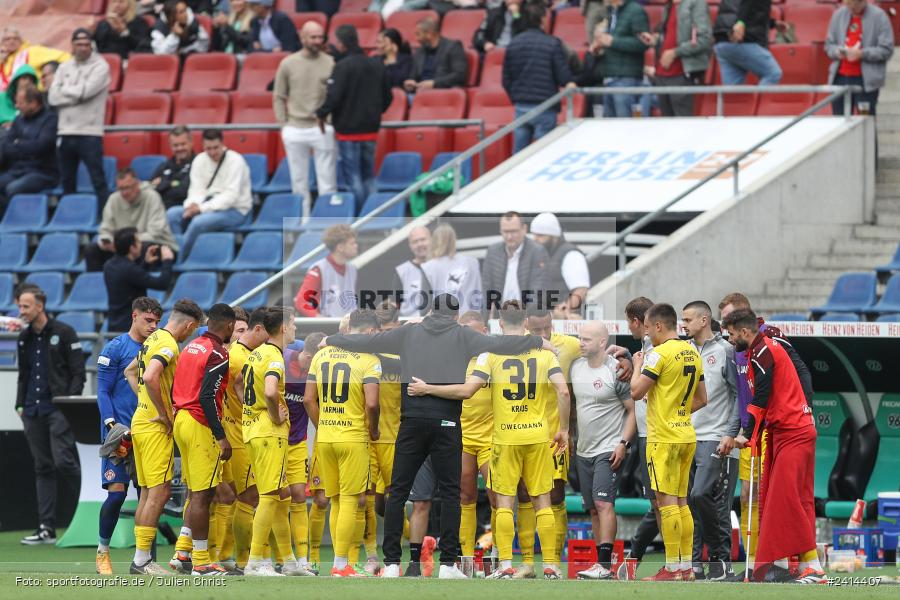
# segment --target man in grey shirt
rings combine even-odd
[[[738,474],[738,455],[734,445],[734,438],[740,430],[739,408],[737,404],[737,374],[733,346],[712,330],[712,310],[705,301],[694,301],[683,307],[682,316],[684,328],[702,358],[708,398],[708,404],[691,415],[697,441],[688,500],[695,522],[694,535],[693,566],[696,578],[723,581],[730,571],[731,538],[730,503]],[[702,548],[704,543],[709,547],[709,572],[705,576],[702,561]]]
[[[603,323],[594,321],[583,324],[579,333],[582,358],[577,359],[572,365],[570,375],[576,405],[578,432],[576,452],[576,464],[585,509],[591,513],[594,537],[598,553],[598,562],[588,569],[576,574],[579,579],[612,579],[611,558],[617,523],[614,506],[618,484],[617,475],[636,432],[634,410],[635,404],[631,397],[630,384],[617,378],[618,361],[606,352],[609,335],[607,328]]]

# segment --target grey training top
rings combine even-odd
[[[646,438],[648,434],[647,429],[647,404],[646,400],[642,399],[635,402],[635,414],[637,425],[638,437]],[[645,336],[642,340],[642,351],[645,356],[654,349],[649,336]]]
[[[719,332],[707,341],[699,348],[694,340],[690,340],[692,345],[698,350],[703,361],[704,377],[708,400],[707,405],[692,414],[691,418],[696,434],[697,441],[718,441],[726,435],[733,437],[739,432],[740,424],[739,408],[737,402],[737,371],[733,346],[722,337]]]
[[[586,358],[579,358],[571,366],[570,377],[576,403],[578,434],[576,454],[583,457],[592,457],[613,451],[623,437],[626,414],[624,402],[631,399],[630,383],[619,381],[616,374],[618,363],[614,357],[607,356],[603,365],[598,368],[590,368]]]

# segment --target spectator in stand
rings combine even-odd
[[[580,87],[602,87],[605,77],[604,61],[603,59],[604,49],[600,43],[600,37],[608,31],[608,22],[604,19],[595,25],[593,37],[584,58],[581,68],[576,79],[576,84]],[[597,118],[602,117],[604,113],[603,106],[603,97],[599,96],[589,97],[589,106],[590,116]]]
[[[301,48],[301,43],[298,37],[296,28],[292,20],[284,13],[273,8],[273,0],[248,0],[255,15],[251,22],[251,33],[252,51],[259,52],[298,52]]]
[[[189,193],[191,165],[195,157],[191,134],[187,127],[179,125],[172,129],[168,136],[172,157],[159,166],[151,178],[151,184],[161,197],[165,209],[183,205]]]
[[[12,196],[22,193],[37,193],[56,186],[58,179],[56,156],[57,115],[44,105],[43,94],[35,87],[22,86],[17,93],[16,104],[19,114],[0,143],[0,215],[4,214],[9,200]]]
[[[116,231],[114,240],[115,256],[106,262],[103,269],[108,298],[108,331],[113,332],[129,331],[131,323],[131,306],[135,298],[147,295],[147,289],[167,290],[171,281],[174,253],[169,246],[150,245],[145,248],[136,229],[132,227]],[[159,272],[150,272],[158,266]]]
[[[225,147],[221,130],[210,129],[203,132],[203,152],[195,157],[190,167],[190,184],[188,194],[182,206],[175,206],[167,210],[167,216],[172,233],[183,236],[181,250],[187,258],[198,235],[205,232],[233,230],[243,223],[254,202],[251,193],[249,167],[241,154]]]
[[[375,191],[375,160],[376,142],[381,123],[381,115],[389,107],[392,100],[391,88],[380,61],[367,56],[360,47],[356,29],[351,25],[342,25],[336,29],[336,47],[343,56],[336,64],[328,84],[325,102],[316,113],[320,129],[325,130],[327,116],[332,117],[344,181],[348,184],[356,199],[357,206],[361,206],[367,197]]]
[[[538,243],[527,237],[528,228],[520,214],[514,211],[509,211],[500,217],[500,233],[503,240],[488,247],[482,266],[482,283],[487,304],[486,309],[489,315],[497,313],[502,302],[513,299],[529,305],[536,300],[536,294],[541,293],[547,288],[547,265],[549,261],[547,251]]]
[[[556,295],[549,300],[556,317],[560,319],[579,318],[583,317],[583,306],[590,284],[588,264],[585,255],[573,244],[566,240],[558,219],[553,213],[545,212],[536,216],[531,224],[531,232],[535,241],[543,246],[549,255],[549,260],[546,265],[547,292]]]
[[[655,48],[656,56],[655,75],[652,82],[657,86],[689,86],[702,84],[709,64],[713,42],[709,10],[705,0],[672,0],[664,7],[663,18],[656,33],[640,33],[640,39],[647,45]],[[689,117],[694,115],[694,95],[659,95],[659,104],[663,117]]]
[[[324,52],[325,44],[324,29],[317,23],[310,21],[303,25],[301,33],[303,48],[283,60],[277,69],[273,97],[274,111],[278,122],[282,127],[281,135],[288,161],[293,193],[303,197],[303,220],[309,219],[311,204],[311,197],[309,189],[309,157],[313,154],[319,195],[337,191],[336,178],[337,152],[333,126],[319,122],[316,112],[326,100],[326,84],[334,69],[335,59]]]
[[[526,29],[512,40],[506,50],[503,63],[502,82],[507,94],[515,106],[515,117],[518,118],[558,93],[560,86],[575,87],[574,79],[566,60],[566,54],[561,41],[557,38],[544,33],[542,27],[547,14],[545,6],[537,1],[525,5],[522,18]],[[520,151],[533,141],[541,138],[555,128],[559,109],[558,104],[554,110],[548,110],[528,123],[517,128],[514,133],[514,152]]]
[[[313,264],[307,272],[294,302],[295,308],[303,315],[309,317],[342,317],[357,307],[356,295],[357,275],[356,267],[350,262],[358,253],[357,232],[345,223],[328,227],[322,234],[322,240],[329,252],[327,256]]]
[[[0,92],[5,92],[14,75],[24,65],[30,65],[37,73],[48,61],[55,61],[61,63],[72,58],[67,52],[60,50],[37,45],[33,45],[23,40],[21,34],[18,29],[12,26],[6,26],[0,34]]]
[[[415,50],[410,77],[404,83],[404,89],[411,94],[422,89],[461,87],[465,85],[468,69],[468,62],[461,42],[444,38],[440,34],[437,22],[431,17],[422,18],[416,25],[415,35],[420,47]]]
[[[329,19],[336,13],[337,13],[340,7],[340,0],[295,0],[296,12],[320,12],[326,14]]]
[[[858,109],[863,102],[868,104],[868,114],[875,115],[879,91],[885,82],[886,66],[894,51],[894,38],[890,21],[883,9],[864,0],[844,0],[844,5],[832,14],[825,46],[826,53],[832,61],[829,68],[829,80],[832,85],[855,85],[863,88],[864,92],[852,95],[852,102]],[[844,97],[842,96],[831,105],[835,115],[842,115],[844,111]]]
[[[4,129],[9,129],[18,114],[18,110],[16,106],[17,98],[17,93],[20,88],[31,87],[38,88],[39,83],[38,74],[31,65],[23,64],[15,73],[6,88],[5,92],[0,93],[0,123]]]
[[[408,78],[412,67],[412,57],[409,44],[403,40],[399,31],[393,28],[388,28],[379,33],[377,38],[378,50],[386,75],[391,87],[403,87],[404,83]]]
[[[771,0],[724,0],[719,6],[719,12],[713,28],[715,43],[714,49],[719,63],[723,85],[740,85],[745,83],[747,74],[752,73],[758,77],[760,86],[778,85],[782,76],[782,70],[768,48],[768,41],[770,25]]]
[[[253,42],[251,23],[254,18],[254,13],[247,0],[230,0],[230,12],[226,13],[220,12],[213,17],[213,28],[211,50],[215,52],[224,52],[236,54],[245,54],[251,51]]]
[[[606,76],[604,83],[605,87],[637,87],[642,85],[643,77],[644,54],[647,46],[638,36],[642,33],[649,31],[648,17],[643,7],[635,0],[610,0],[609,4],[611,8],[609,32],[599,35],[599,44],[604,50],[604,68]],[[631,117],[633,106],[639,102],[639,95],[618,94],[604,96],[604,117]]]
[[[473,310],[479,312],[485,307],[478,261],[474,256],[456,254],[456,232],[450,224],[443,224],[436,228],[431,236],[429,259],[421,267],[435,295],[449,294],[458,299],[460,314]]]
[[[106,60],[93,50],[91,35],[85,28],[77,28],[72,35],[73,58],[60,65],[48,94],[49,103],[58,112],[58,135],[57,150],[61,183],[64,194],[76,193],[78,161],[83,162],[88,172],[101,210],[109,194],[108,186],[103,166],[103,129],[110,78],[109,66]]]
[[[116,178],[117,191],[111,194],[104,208],[97,242],[88,246],[85,251],[86,266],[88,271],[102,271],[104,265],[115,253],[114,237],[116,232],[126,229],[134,229],[145,250],[149,245],[166,246],[175,253],[179,249],[166,218],[166,211],[160,196],[149,183],[140,181],[132,169],[126,168],[118,172]]]
[[[185,56],[194,53],[204,53],[208,51],[210,42],[208,34],[196,18],[193,12],[183,0],[167,0],[151,32],[151,46],[154,54],[160,54]]]
[[[431,231],[427,227],[422,226],[411,229],[408,238],[409,247],[412,254],[412,258],[395,267],[395,275],[392,289],[402,294],[399,305],[400,315],[406,317],[424,314],[431,305],[430,298],[431,288],[422,266],[428,259],[431,236]]]
[[[60,65],[60,63],[56,61],[49,61],[42,66],[40,70],[41,79],[40,83],[45,93],[45,101],[46,99],[46,92],[49,91],[56,73]]]
[[[594,41],[594,37],[597,25],[603,21],[608,21],[609,11],[607,4],[604,0],[580,0],[579,7],[585,18],[586,37],[589,46]]]
[[[489,9],[479,29],[473,35],[472,45],[481,53],[489,52],[496,47],[505,48],[509,45],[514,36],[525,30],[526,26],[525,20],[522,16],[521,5],[521,0],[505,0],[497,6]]]
[[[22,421],[25,436],[34,462],[39,526],[35,533],[20,541],[26,545],[54,544],[56,540],[55,526],[58,472],[63,478],[68,489],[64,493],[77,495],[80,488],[81,471],[73,433],[66,418],[54,405],[53,398],[61,396],[81,395],[85,382],[85,357],[76,332],[69,326],[48,316],[45,309],[47,297],[40,288],[27,282],[17,289],[15,297],[20,319],[29,325],[18,336],[18,382],[15,409]]]
[[[124,61],[132,52],[145,53],[151,52],[150,39],[150,26],[143,18],[137,15],[137,6],[135,0],[110,0],[106,17],[103,21],[97,24],[94,34],[94,38],[98,52],[105,53],[118,54]]]

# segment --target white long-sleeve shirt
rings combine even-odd
[[[252,198],[249,167],[239,152],[227,150],[222,160],[223,164],[213,180],[217,165],[205,151],[197,155],[191,164],[189,193],[184,203],[184,208],[191,204],[198,204],[202,213],[234,209],[245,215],[252,207]]]
[[[457,254],[452,257],[446,256],[432,259],[422,264],[422,269],[425,273],[435,294],[449,293],[457,297],[460,301],[459,314],[472,310],[482,310],[484,303],[481,278],[477,258]]]

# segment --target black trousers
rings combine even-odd
[[[24,431],[34,462],[39,519],[41,524],[54,529],[56,524],[57,478],[61,476],[69,491],[77,496],[80,490],[81,480],[80,462],[77,453],[74,435],[65,416],[58,409],[47,415],[31,417],[22,415]]]
[[[74,194],[77,190],[77,174],[79,162],[83,162],[89,174],[98,202],[98,212],[102,215],[103,208],[109,195],[109,191],[103,164],[103,138],[98,136],[67,135],[59,137],[57,147],[61,183],[64,194]]]
[[[451,565],[456,561],[459,551],[461,454],[462,450],[461,428],[458,421],[451,423],[437,419],[402,418],[396,442],[391,490],[386,503],[383,548],[385,564],[399,564],[401,559],[401,543],[405,506],[418,470],[430,455],[437,483],[437,495],[441,500],[440,542],[441,563]]]

